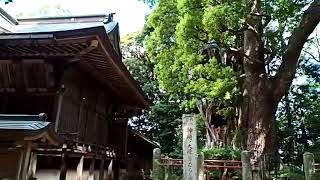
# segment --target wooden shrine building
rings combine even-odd
[[[137,140],[128,135],[128,119],[139,114],[140,110],[148,108],[148,102],[138,84],[132,77],[122,62],[119,41],[119,25],[112,20],[112,15],[107,16],[101,15],[23,19],[16,20],[0,9],[0,131],[0,179],[15,179],[19,180],[34,179],[97,179],[102,180],[110,177],[117,178],[120,169],[126,169],[126,160],[128,153],[128,140]],[[145,141],[146,147],[155,147],[152,143]],[[139,143],[147,139],[139,138]]]

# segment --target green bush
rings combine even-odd
[[[304,180],[304,172],[299,167],[291,165],[290,166],[284,165],[283,169],[276,172],[272,172],[271,179],[276,180],[281,180],[285,179],[294,180]]]
[[[225,146],[227,147],[213,147],[212,149],[208,149],[206,148],[202,149],[202,153],[204,154],[204,158],[207,159],[215,159],[232,160],[240,160],[241,158],[241,150],[239,149],[234,149],[231,147]]]
[[[228,146],[224,147],[214,147],[211,149],[209,149],[205,148],[200,151],[204,154],[204,159],[210,159],[229,160],[240,160],[241,158],[241,150],[239,149],[234,149],[231,147]],[[207,174],[209,175],[211,179],[220,179],[223,173],[223,170],[212,170]],[[228,170],[228,177],[232,177],[232,179],[239,179],[240,176],[241,178],[241,171],[237,170]]]

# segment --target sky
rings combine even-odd
[[[142,2],[137,0],[13,0],[13,2],[6,5],[0,0],[0,7],[7,11],[10,15],[14,17],[19,14],[31,14],[37,11],[42,7],[47,6],[54,7],[60,5],[62,8],[67,9],[74,15],[99,14],[107,14],[111,12],[115,12],[116,14],[114,17],[115,20],[119,22],[121,36],[133,32],[140,30],[144,24],[146,14],[150,12],[149,7]]]

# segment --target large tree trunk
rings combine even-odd
[[[264,48],[262,40],[263,34],[263,28],[262,19],[265,16],[261,10],[261,0],[253,0],[251,4],[250,3],[251,10],[246,20],[248,27],[244,34],[244,61],[243,63],[245,75],[245,85],[249,99],[248,130],[247,148],[253,152],[252,162],[259,164],[265,155],[270,156],[274,156],[277,150],[277,130],[275,116],[278,104],[283,95],[287,92],[291,84],[295,74],[300,54],[304,44],[307,40],[309,35],[311,34],[318,24],[320,20],[320,0],[315,0],[304,13],[300,23],[289,39],[287,46],[282,57],[282,62],[275,76],[268,76],[265,69]]]
[[[292,82],[297,66],[300,54],[304,44],[307,40],[309,35],[311,34],[318,24],[320,20],[320,13],[315,13],[320,11],[320,1],[316,0],[310,5],[303,15],[300,23],[289,39],[287,47],[282,58],[282,62],[278,71],[274,77],[270,77],[266,72],[265,67],[264,53],[263,52],[264,48],[262,40],[263,34],[263,28],[262,19],[264,16],[261,10],[261,0],[253,0],[250,5],[251,11],[246,20],[248,27],[244,34],[244,57],[245,87],[248,92],[249,102],[248,135],[247,148],[253,152],[252,162],[259,162],[262,158],[264,154],[275,155],[274,153],[277,149],[277,132],[275,115],[278,103],[282,97],[288,90]]]
[[[249,102],[249,114],[248,129],[248,133],[247,148],[253,152],[253,162],[259,162],[263,155],[274,156],[277,150],[277,131],[275,117],[278,102],[273,99],[272,94],[264,89],[255,86],[250,88],[251,94]]]

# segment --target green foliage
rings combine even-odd
[[[142,89],[153,104],[150,108],[150,111],[145,111],[142,115],[131,120],[131,127],[146,135],[150,138],[160,143],[161,149],[163,153],[171,153],[178,157],[182,151],[182,136],[180,136],[181,128],[181,119],[183,111],[181,109],[175,99],[169,97],[167,93],[161,89],[157,80],[155,77],[154,70],[155,62],[146,55],[142,42],[143,36],[148,33],[148,28],[145,28],[143,32],[137,32],[126,36],[121,39],[124,61],[125,64],[131,73],[135,80],[139,82]]]
[[[289,179],[292,180],[304,180],[304,173],[301,169],[301,168],[294,166],[284,166],[282,169],[276,172],[271,172],[271,178],[275,180]]]
[[[144,3],[149,5],[150,7],[154,6],[157,2],[157,0],[138,0],[143,2],[144,2]]]
[[[182,121],[181,123],[182,112],[183,112],[176,103],[170,102],[166,99],[165,99],[161,101],[152,106],[150,113],[150,120],[155,123],[157,124],[157,131],[155,134],[156,138],[154,139],[156,140],[160,143],[162,152],[165,153],[175,152],[178,156],[180,150],[182,150],[182,142],[181,144],[182,136],[181,127]]]
[[[232,105],[239,90],[237,86],[238,80],[232,68],[224,66],[218,63],[216,59],[207,59],[199,53],[213,37],[222,42],[232,41],[235,38],[229,38],[225,39],[226,35],[220,32],[219,24],[215,25],[216,28],[214,33],[212,24],[229,22],[227,25],[231,27],[240,26],[239,21],[235,19],[236,15],[226,18],[224,13],[232,11],[234,13],[241,10],[236,4],[224,7],[217,7],[209,6],[210,2],[199,0],[194,0],[190,1],[184,0],[160,0],[154,11],[149,17],[147,23],[148,27],[153,29],[150,35],[146,37],[145,41],[147,53],[154,59],[156,63],[155,70],[158,80],[162,88],[172,96],[178,96],[182,107],[191,110],[195,108],[198,100],[203,99],[210,101],[219,101],[224,102],[227,106]]]
[[[226,146],[228,147],[213,147],[212,149],[208,149],[204,148],[202,151],[202,152],[204,155],[205,159],[217,159],[234,160],[240,160],[241,156],[241,151],[240,149],[236,149]]]
[[[303,57],[304,59],[299,66],[296,79],[303,82],[296,83],[291,87],[286,98],[280,103],[278,116],[280,135],[280,147],[282,151],[282,155],[286,163],[292,163],[299,166],[302,166],[302,154],[307,151],[314,153],[316,158],[319,158],[317,154],[320,147],[319,141],[320,133],[319,119],[320,115],[320,98],[319,94],[320,84],[319,71],[320,65],[319,58],[314,55],[310,56],[310,52],[314,52],[318,48],[320,48],[320,44],[316,45],[314,44],[306,50]],[[308,43],[313,43],[313,41],[318,41],[318,36]],[[319,162],[319,159],[315,160]]]
[[[212,58],[210,59],[202,55],[201,51],[209,44],[214,42],[221,48],[235,47],[236,48],[243,47],[244,43],[244,31],[247,27],[246,18],[250,10],[252,1],[234,0],[225,0],[221,1],[211,0],[159,0],[154,10],[148,18],[147,25],[150,29],[150,33],[145,39],[145,45],[147,53],[155,63],[155,74],[161,87],[165,91],[169,93],[171,97],[178,97],[180,106],[188,111],[194,111],[196,103],[201,99],[207,102],[216,101],[224,103],[218,113],[229,119],[234,120],[236,115],[235,108],[241,101],[239,83],[239,74],[244,72],[234,72],[232,68],[218,63],[218,59]],[[286,49],[289,37],[300,20],[303,9],[311,2],[299,0],[297,1],[281,0],[276,0],[272,1],[262,1],[263,21],[264,27],[262,37],[262,42],[267,52],[263,58],[267,75],[270,80],[279,67],[283,53]],[[299,116],[304,118],[308,116],[309,122],[314,121],[310,127],[318,121],[310,114],[306,113]],[[300,131],[296,129],[284,128],[280,122],[280,127],[289,133],[296,132],[297,136]],[[311,102],[307,105],[315,108],[311,111],[315,113],[318,106],[318,102]],[[296,106],[304,105],[307,99],[313,99],[310,93],[305,100]],[[299,87],[298,92],[304,94],[303,87]],[[302,125],[301,120],[294,123]],[[297,108],[294,112],[299,112]],[[310,132],[307,128],[305,132]]]
[[[320,172],[315,172],[311,178],[311,180],[319,180],[320,178]]]
[[[304,173],[304,172],[301,167],[294,166],[290,165],[292,166],[285,166],[280,170],[276,172],[271,172],[271,179],[276,180],[290,179],[291,180],[305,180]],[[319,172],[315,172],[311,178],[311,180],[316,180],[320,179],[320,174]]]
[[[22,18],[25,17],[29,17],[27,18],[34,17],[41,17],[58,16],[67,16],[72,14],[70,10],[68,9],[63,8],[61,5],[56,5],[52,6],[48,5],[44,5],[37,9],[37,11],[30,13],[24,13],[22,12],[17,14],[16,17]]]
[[[154,64],[155,75],[161,89],[181,107],[186,111],[194,111],[196,103],[201,99],[207,102],[216,101],[224,103],[217,113],[233,121],[236,115],[235,108],[241,102],[239,83],[239,75],[244,72],[235,71],[230,67],[222,65],[214,58],[210,59],[202,55],[201,51],[209,44],[214,42],[221,48],[227,48],[232,47],[236,48],[243,47],[244,41],[243,29],[247,28],[246,18],[250,10],[251,1],[235,0],[159,0],[147,21],[147,26],[151,32],[144,38],[144,48]],[[292,87],[288,97],[292,105],[291,110],[292,114],[291,123],[288,127],[288,118],[284,115],[285,109],[280,107],[279,126],[281,134],[281,148],[286,153],[293,148],[288,147],[293,136],[295,144],[294,155],[297,161],[310,140],[305,137],[311,138],[313,144],[318,137],[319,128],[318,124],[319,118],[319,83],[315,82],[317,73],[309,74],[311,69],[316,70],[320,67],[314,67],[313,63],[304,63],[302,73],[314,78],[304,85]],[[305,8],[311,1],[272,0],[274,1],[262,1],[263,21],[264,26],[262,37],[262,42],[266,52],[263,59],[268,78],[272,79],[280,64],[283,53],[287,49],[288,38],[298,23]]]
[[[239,149],[235,149],[231,147],[225,146],[227,147],[214,147],[211,149],[204,148],[200,151],[204,154],[204,159],[210,159],[229,160],[240,160],[241,158],[241,150]],[[211,179],[221,179],[222,174],[223,176],[223,171],[221,170],[213,170],[208,173]],[[232,179],[238,179],[240,176],[241,178],[241,171],[237,170],[228,170],[228,176],[232,177]]]
[[[225,67],[218,63],[216,59],[207,59],[199,53],[207,44],[213,41],[217,43],[220,47],[239,47],[243,46],[243,34],[241,29],[245,28],[245,19],[249,9],[249,1],[237,0],[226,0],[222,1],[208,0],[159,0],[153,12],[149,17],[147,23],[148,27],[152,29],[150,36],[147,36],[145,42],[147,53],[156,63],[155,67],[157,77],[162,88],[163,88],[172,95],[176,94],[183,98],[181,101],[182,106],[193,109],[198,100],[204,98],[210,101],[218,101],[225,102],[226,107],[233,106],[239,93],[238,82],[238,74],[232,71],[231,67]],[[295,1],[277,0],[275,1],[264,1],[262,5],[263,10],[267,13],[266,22],[270,22],[265,28],[263,40],[267,50],[271,52],[267,58],[267,64],[271,63],[266,67],[270,76],[278,66],[279,62],[279,58],[285,49],[287,41],[287,37],[293,30],[301,16],[302,8],[308,3],[304,1]]]

